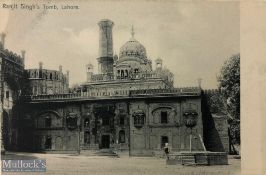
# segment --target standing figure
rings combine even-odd
[[[169,158],[169,154],[170,150],[168,146],[168,143],[165,143],[164,150],[165,154],[167,158],[168,160]]]

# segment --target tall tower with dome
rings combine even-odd
[[[129,90],[152,89],[169,89],[173,88],[173,74],[167,69],[162,67],[158,68],[159,64],[157,65],[155,70],[153,70],[152,65],[152,60],[148,58],[145,46],[140,43],[135,37],[135,33],[132,25],[131,32],[131,36],[129,40],[124,43],[121,47],[119,51],[119,55],[113,55],[113,40],[112,31],[114,24],[113,22],[107,19],[99,21],[99,57],[97,58],[98,62],[99,70],[98,74],[95,74],[91,71],[92,65],[87,66],[87,82],[82,85],[84,90],[91,93],[96,94],[105,94],[116,95],[122,93],[126,96]],[[159,63],[157,59],[155,64],[160,63],[162,66],[162,59],[159,59]]]

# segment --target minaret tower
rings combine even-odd
[[[102,20],[98,23],[99,27],[99,58],[97,58],[98,62],[99,69],[99,73],[104,74],[113,73],[113,66],[114,62],[113,57],[113,46],[112,29],[114,24],[111,20],[105,19],[103,20]]]

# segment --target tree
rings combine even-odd
[[[225,114],[224,103],[223,105],[222,97],[219,91],[214,91],[212,92],[207,94],[207,100],[210,110],[211,113],[221,114]]]
[[[223,100],[224,106],[228,116],[229,128],[233,144],[240,144],[240,54],[236,54],[238,55],[234,55],[227,60],[224,64],[221,70],[220,76],[218,77],[219,87]]]

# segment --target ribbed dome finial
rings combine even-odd
[[[131,33],[132,38],[134,38],[134,34],[135,34],[134,30],[134,26],[132,24]]]
[[[146,54],[146,50],[145,47],[134,38],[134,34],[135,34],[134,30],[134,26],[132,24],[131,33],[132,37],[120,48],[119,57],[119,59],[123,58],[132,57],[130,58],[134,57],[138,58],[145,59],[147,58]]]

